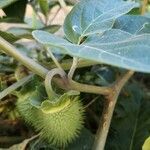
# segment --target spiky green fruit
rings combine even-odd
[[[41,135],[41,137],[45,139],[49,142],[55,145],[60,146],[65,146],[75,138],[78,134],[83,125],[83,118],[84,110],[82,105],[81,102],[78,97],[73,97],[75,98],[67,97],[69,98],[65,99],[65,103],[61,103],[61,105],[53,104],[52,105],[50,111],[46,111],[46,112],[31,105],[31,104],[28,98],[24,98],[26,99],[18,101],[17,106],[22,117],[38,131],[40,131]]]

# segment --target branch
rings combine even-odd
[[[73,57],[73,62],[68,74],[68,78],[72,79],[73,76],[78,64],[78,58],[77,57]]]
[[[2,50],[7,54],[13,57],[25,66],[34,73],[40,76],[45,79],[46,76],[49,71],[49,70],[45,68],[30,58],[20,52],[12,45],[1,37],[0,38],[0,49]],[[107,95],[109,92],[110,94],[110,87],[102,87],[91,85],[89,85],[78,83],[72,80],[68,80],[67,83],[69,84],[64,83],[60,78],[55,78],[57,77],[53,78],[54,81],[60,88],[68,90],[74,90],[82,92],[98,94]]]
[[[33,70],[40,76],[44,78],[46,75],[48,71],[48,70],[43,67],[34,61],[30,58],[20,52],[12,45],[1,37],[0,38],[0,49],[6,53],[7,54],[13,57],[20,62],[30,70],[32,71]]]
[[[148,0],[143,0],[142,8],[141,13],[143,16],[145,13],[147,8],[148,2]]]
[[[99,128],[96,135],[96,138],[94,146],[94,150],[104,150],[105,145],[109,129],[112,118],[116,103],[117,103],[117,100],[121,90],[126,83],[134,73],[133,71],[128,71],[128,72],[113,84],[111,88],[111,92],[110,92],[107,97],[106,95],[107,100],[105,104],[102,116],[100,123]]]

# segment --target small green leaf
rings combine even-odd
[[[41,10],[44,15],[47,16],[47,15],[49,11],[49,5],[48,0],[38,0],[40,7]]]
[[[84,0],[82,1],[76,5],[68,15],[65,20],[64,25],[64,31],[67,38],[67,39],[73,43],[79,43],[82,38],[88,35],[89,35],[97,33],[101,33],[112,28],[115,19],[130,11],[133,8],[138,6],[136,3],[132,2],[125,2],[121,0]]]

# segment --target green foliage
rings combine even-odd
[[[83,37],[91,35],[97,33],[102,33],[107,30],[111,29],[113,25],[115,19],[131,10],[133,8],[137,6],[137,4],[133,2],[125,2],[118,0],[110,0],[109,2],[104,0],[99,1],[97,0],[83,0],[75,6],[66,18],[64,25],[64,29],[65,35],[69,41],[70,41],[73,43],[80,43],[80,42]]]
[[[128,16],[119,18],[115,24],[115,28],[118,28],[122,30],[118,30],[111,29],[113,25],[115,19],[122,15],[126,13],[138,4],[132,2],[110,1],[110,3],[103,1],[102,2],[96,1],[87,1],[85,0],[75,6],[66,18],[64,25],[64,29],[65,35],[68,40],[72,42],[72,44],[66,40],[47,33],[42,31],[34,31],[33,34],[34,38],[40,43],[47,46],[54,48],[60,49],[59,53],[63,53],[82,58],[94,61],[111,65],[136,71],[146,72],[150,72],[149,55],[150,55],[149,50],[150,45],[149,44],[150,34],[134,35],[133,33],[141,31],[143,28],[144,23],[149,22],[149,18],[143,17],[136,17],[138,16],[132,17]],[[134,18],[136,22],[133,24],[132,22]],[[110,22],[109,26],[103,26]],[[114,5],[119,4],[114,9]],[[88,10],[94,10],[92,13]],[[103,11],[103,7],[107,9]],[[132,34],[128,33],[132,30]],[[76,19],[80,17],[82,19]],[[127,31],[127,32],[121,31],[123,30]],[[104,11],[106,13],[101,13]],[[73,43],[78,43],[77,45]],[[76,30],[73,28],[76,27]],[[79,43],[83,44],[78,45]],[[87,13],[90,12],[90,14]]]
[[[38,0],[42,13],[46,16],[48,15],[49,9],[49,5],[48,0]]]
[[[22,136],[26,139],[36,133],[29,127],[32,126],[40,137],[33,140],[26,140],[18,145],[13,146],[21,146],[25,149],[40,150],[40,149],[49,150],[57,150],[61,149],[68,150],[92,150],[97,129],[99,125],[100,116],[106,107],[104,101],[115,93],[103,94],[101,90],[110,88],[116,85],[118,77],[126,72],[125,69],[137,71],[135,75],[125,88],[122,90],[115,108],[107,140],[105,146],[106,150],[149,150],[150,123],[149,114],[150,116],[149,84],[149,74],[142,74],[137,72],[150,73],[150,19],[148,15],[140,16],[142,4],[139,0],[134,1],[112,0],[82,0],[74,6],[65,19],[63,27],[64,34],[59,37],[53,34],[60,29],[61,25],[52,25],[49,16],[54,5],[60,5],[58,1],[42,0],[26,1],[28,0],[0,0],[0,7],[5,12],[6,16],[0,19],[0,22],[6,22],[13,23],[22,22],[25,27],[17,26],[9,28],[6,31],[0,30],[0,36],[18,49],[8,53],[11,56],[7,56],[7,50],[0,45],[0,94],[2,99],[0,102],[0,120],[9,120],[13,118],[19,122],[17,126],[16,132],[0,130],[0,138],[8,132],[12,140],[12,135]],[[55,92],[56,90],[60,95],[49,96],[48,92],[46,93],[44,84],[45,82],[44,77],[49,70],[58,66],[66,73],[62,78],[56,75],[51,82]],[[25,19],[25,8],[28,3],[34,10],[32,15]],[[72,80],[67,75],[70,68],[76,69]],[[24,119],[28,126],[24,127],[16,115],[19,111],[20,118]],[[104,96],[102,96],[89,93],[94,88]],[[24,76],[30,77],[30,81],[25,86]],[[72,64],[72,57],[77,58],[78,62],[77,67],[74,60]],[[32,74],[39,74],[40,70],[42,75],[43,79]],[[27,57],[33,59],[34,67]],[[63,8],[64,13],[69,8]],[[0,139],[0,147],[3,146]],[[18,62],[13,58],[18,58]],[[67,1],[66,5],[71,3]],[[54,17],[58,15],[54,13]],[[17,52],[20,52],[19,57]],[[8,126],[6,121],[6,128]],[[40,65],[42,65],[39,71]],[[32,68],[32,70],[27,69]]]
[[[115,28],[128,32],[132,34],[139,34],[139,31],[141,33],[140,34],[145,33],[149,33],[148,31],[142,32],[140,31],[142,30],[143,30],[144,25],[148,23],[150,23],[150,18],[146,17],[147,16],[133,15],[125,15],[123,16],[119,17],[121,18],[116,19],[114,26],[114,28]]]
[[[36,40],[42,44],[55,48],[59,48],[61,53],[69,54],[69,55],[78,57],[91,60],[96,62],[108,64],[120,67],[137,71],[146,72],[150,72],[149,63],[149,59],[150,35],[147,34],[143,35],[138,35],[136,36],[120,30],[110,30],[101,35],[94,35],[87,38],[81,45],[77,45],[70,43],[66,40],[55,36],[43,31],[35,31],[34,30],[33,35]]]

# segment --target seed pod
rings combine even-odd
[[[41,137],[45,139],[52,144],[56,145],[57,146],[65,146],[75,138],[78,134],[83,125],[84,116],[83,118],[84,111],[80,100],[78,96],[73,97],[69,96],[67,96],[61,97],[57,103],[51,103],[50,101],[46,100],[49,104],[50,105],[46,105],[46,109],[44,106],[39,108],[37,108],[32,105],[31,106],[30,99],[32,94],[30,93],[28,97],[26,95],[24,100],[22,99],[17,101],[17,107],[22,117],[31,125],[38,131],[40,131],[41,135]]]

